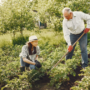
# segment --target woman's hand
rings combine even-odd
[[[42,66],[39,61],[35,60],[35,65],[38,69],[39,68]]]

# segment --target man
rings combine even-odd
[[[90,15],[84,13],[79,11],[72,12],[70,8],[64,8],[63,11],[64,20],[63,21],[63,29],[64,37],[68,45],[68,50],[69,52],[66,56],[66,60],[69,59],[71,59],[73,54],[73,52],[75,48],[75,45],[73,48],[72,46],[76,41],[82,34],[84,32],[85,33],[83,37],[79,40],[80,50],[81,48],[82,63],[82,68],[84,68],[88,66],[88,62],[87,47],[87,33],[90,29]],[[84,19],[87,23],[87,28],[85,28],[84,23]]]

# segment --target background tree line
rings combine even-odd
[[[73,10],[71,11],[82,11],[86,13],[90,13],[90,4],[89,0],[31,0],[33,1],[27,0],[4,0],[2,3],[1,7],[0,5],[0,34],[5,33],[8,31],[8,32],[12,32],[12,30],[14,34],[15,31],[20,31],[21,35],[23,35],[23,31],[25,27],[27,30],[31,30],[35,28],[35,23],[39,21],[38,20],[43,23],[47,23],[47,28],[52,28],[56,31],[61,31],[62,29],[62,19],[63,21],[62,9],[65,7],[69,7]]]

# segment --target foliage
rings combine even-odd
[[[55,67],[52,71],[51,69],[57,62],[65,53],[67,48],[65,43],[64,42],[62,38],[61,39],[60,44],[56,43],[55,45],[49,42],[49,41],[54,42],[50,40],[52,40],[52,36],[55,38],[53,35],[47,36],[48,35],[48,31],[47,33],[44,33],[43,37],[42,37],[40,42],[39,40],[41,52],[39,60],[41,62],[42,66],[42,68],[36,70],[26,71],[21,75],[20,70],[19,72],[20,62],[19,57],[18,57],[20,52],[21,52],[22,45],[9,46],[9,45],[4,48],[5,49],[1,48],[0,51],[0,69],[0,84],[6,86],[2,86],[2,90],[7,89],[15,90],[16,88],[17,90],[20,89],[25,90],[27,87],[28,89],[32,88],[32,84],[34,83],[42,77],[47,74],[49,75],[50,79],[50,84],[48,85],[53,85],[57,87],[55,88],[59,88],[64,82],[69,80],[69,79],[68,75],[72,75],[74,76],[77,74],[73,71],[78,67],[76,66],[80,66],[81,59],[80,55],[80,51],[79,46],[77,43],[75,50],[75,56],[74,54],[73,59],[65,61],[65,59],[62,60],[57,67]],[[55,35],[58,36],[58,37],[61,35],[62,36],[61,32],[59,35],[59,33]],[[40,32],[38,37],[40,40]],[[41,32],[42,33],[46,31]],[[58,39],[59,40],[60,40],[59,37]],[[46,42],[41,42],[44,41]],[[89,49],[89,44],[88,47]],[[63,61],[64,63],[61,62]]]
[[[88,44],[90,41],[90,32],[88,32],[87,36],[88,40]]]
[[[90,13],[89,8],[89,1],[87,0],[88,1],[84,0],[74,0],[70,2],[68,2],[66,6],[70,7],[72,11],[81,11],[85,13]]]
[[[76,85],[72,87],[71,87],[72,90],[89,90],[90,89],[90,72],[89,71],[90,71],[90,67],[89,67],[90,66],[90,58],[88,58],[89,63],[88,63],[88,67],[85,68],[86,68],[81,70],[81,74],[78,75],[84,77],[81,79],[81,81],[76,81],[75,83],[76,83]],[[88,53],[90,53],[90,49],[89,50],[90,42],[88,43],[87,48],[88,49]],[[77,85],[77,86],[76,85]]]
[[[56,31],[61,31],[62,29],[62,22],[63,18],[62,11],[64,7],[70,7],[72,11],[81,11],[86,13],[90,13],[89,10],[89,1],[87,0],[88,1],[84,0],[51,0],[53,1],[49,0],[36,0],[31,3],[34,3],[32,7],[32,10],[36,10],[37,12],[38,17],[42,23],[46,23],[45,22],[47,23],[47,27],[50,28],[52,28]]]
[[[76,81],[76,82],[78,86],[74,86],[73,85],[72,90],[89,90],[90,88],[90,74],[89,70],[90,72],[90,67],[87,67],[81,71],[85,72],[79,75],[81,76],[85,76],[80,80],[82,81]]]
[[[15,44],[20,45],[24,45],[28,40],[29,36],[16,36],[18,37],[13,37],[12,40],[12,44],[15,45]]]
[[[62,29],[62,19],[63,21],[62,9],[65,7],[70,7],[72,11],[82,11],[86,13],[90,13],[89,10],[89,1],[83,0],[51,0],[53,1],[49,0],[35,0],[31,1],[25,0],[21,1],[23,0],[6,0],[8,1],[4,1],[4,2],[0,8],[1,15],[0,22],[1,22],[0,25],[0,29],[2,33],[4,33],[8,30],[10,31],[15,30],[16,32],[17,28],[20,28],[21,35],[24,28],[31,29],[32,29],[36,26],[34,26],[36,21],[39,21],[43,23],[47,23],[47,27],[49,28],[53,28],[56,31],[61,31]]]
[[[34,26],[34,19],[32,13],[31,14],[30,9],[29,5],[32,4],[27,1],[29,0],[22,0],[24,1],[20,0],[8,0],[4,2],[0,7],[1,16],[0,21],[1,22],[0,25],[0,29],[2,33],[4,33],[8,31],[9,29],[9,31],[16,30],[19,28],[20,28],[20,31],[22,35],[22,32],[23,28],[32,29]]]
[[[59,63],[57,67],[55,67],[52,71],[51,69],[57,62],[65,53],[67,50],[66,44],[64,39],[63,36],[63,32],[54,32],[57,31],[61,31],[62,29],[62,22],[63,18],[62,13],[62,9],[67,6],[71,8],[73,10],[81,10],[86,13],[89,13],[89,7],[85,4],[86,0],[78,0],[74,1],[70,0],[33,0],[32,2],[28,2],[28,0],[24,1],[26,0],[7,0],[6,2],[5,0],[2,6],[0,6],[1,17],[0,15],[0,29],[2,33],[4,33],[8,30],[12,31],[12,30],[16,31],[20,31],[22,35],[23,28],[31,29],[35,27],[34,26],[35,21],[39,21],[34,19],[36,18],[37,19],[39,18],[41,22],[47,22],[50,27],[48,28],[52,28],[56,31],[49,31],[42,30],[44,31],[34,32],[35,33],[30,32],[30,36],[34,34],[38,36],[41,52],[39,60],[41,62],[42,66],[42,68],[34,70],[23,72],[25,73],[21,73],[19,69],[20,65],[19,54],[21,52],[22,44],[25,44],[26,40],[27,42],[28,40],[29,33],[28,32],[28,36],[15,36],[12,40],[13,46],[11,43],[7,43],[8,41],[3,42],[0,49],[0,83],[2,87],[2,90],[6,89],[15,90],[23,90],[32,88],[32,84],[34,83],[46,74],[48,74],[50,77],[50,85],[53,85],[57,87],[55,88],[59,88],[65,81],[69,81],[69,79],[68,75],[72,75],[74,76],[77,74],[73,71],[78,67],[76,66],[80,66],[81,59],[79,46],[77,43],[75,50],[75,54],[73,55],[73,59],[65,61],[65,59],[64,59]],[[90,89],[90,84],[89,86],[90,79],[90,75],[88,71],[89,71],[89,67],[84,70],[84,74],[81,74],[85,76],[81,81],[82,82],[78,82],[78,86],[76,87],[72,87],[74,90],[74,88],[78,90]],[[89,49],[89,43],[88,46],[88,52],[90,52]],[[34,13],[36,12],[32,12],[36,10],[38,12]],[[82,6],[84,5],[85,7]],[[64,63],[61,62],[63,61]],[[86,82],[87,80],[87,84]]]

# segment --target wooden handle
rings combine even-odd
[[[58,65],[58,64],[69,52],[68,50],[63,57],[53,66],[51,70]],[[83,31],[83,33],[72,46],[73,48],[76,44],[82,37],[85,33]]]
[[[77,40],[72,46],[74,47],[76,44],[82,37],[85,33],[83,31],[83,33]]]

